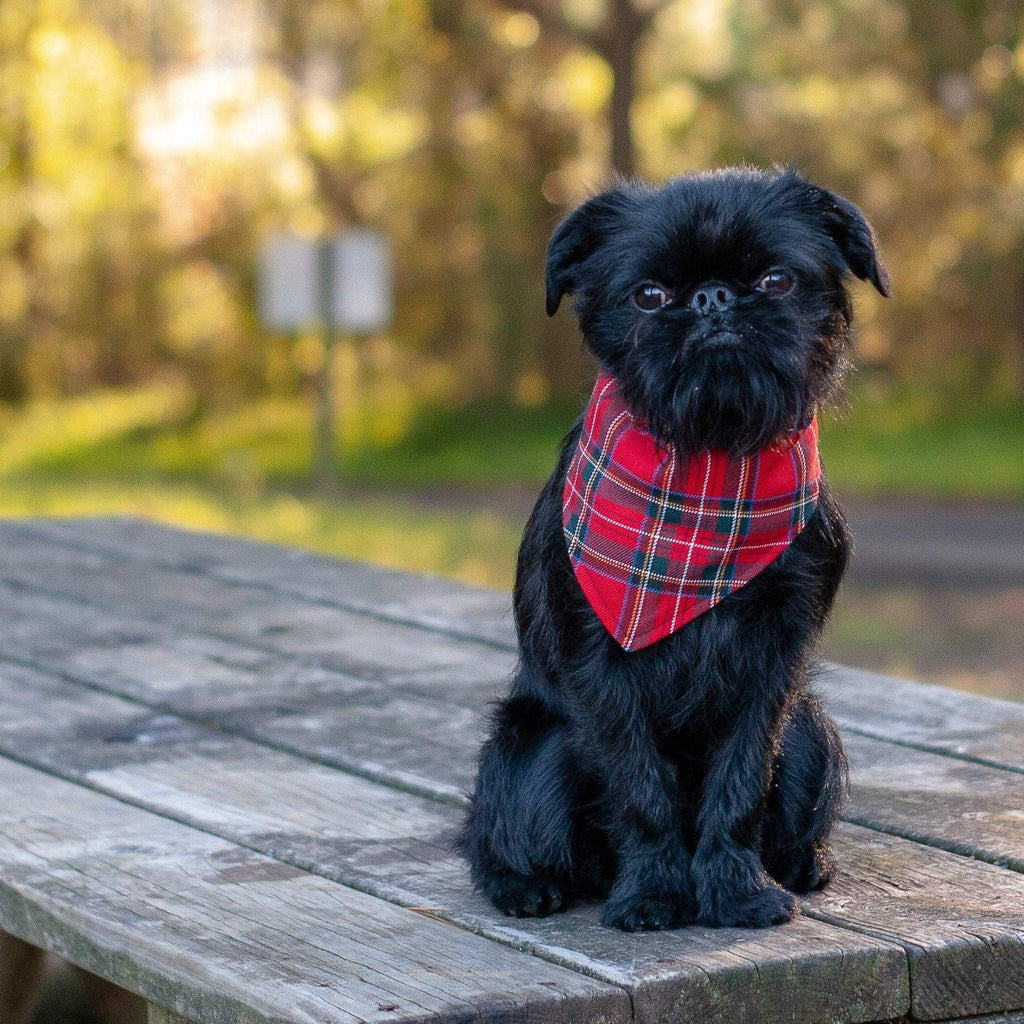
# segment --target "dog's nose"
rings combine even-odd
[[[735,300],[735,294],[725,285],[717,283],[708,283],[698,288],[694,293],[689,304],[690,309],[702,315],[707,315],[713,312],[726,310]]]

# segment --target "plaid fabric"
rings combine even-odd
[[[682,627],[752,579],[783,552],[807,524],[816,506],[820,476],[816,420],[787,441],[745,457],[732,457],[721,451],[706,451],[684,461],[664,447],[624,405],[613,377],[600,375],[587,410],[579,444],[569,467],[563,491],[563,526],[569,557],[579,584],[599,619],[625,651],[642,649]]]

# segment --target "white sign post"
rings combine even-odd
[[[330,304],[331,319],[336,328],[355,334],[371,335],[386,329],[391,322],[393,311],[392,257],[388,241],[382,233],[363,229],[355,229],[336,236],[332,242]]]
[[[393,316],[393,281],[391,249],[386,236],[378,231],[361,228],[348,230],[327,238],[307,239],[289,232],[277,232],[268,237],[259,256],[258,305],[261,321],[271,330],[294,332],[316,328],[322,334],[324,354],[317,376],[317,397],[314,448],[314,478],[322,488],[330,488],[336,481],[336,459],[333,371],[335,332],[364,337],[387,329]]]
[[[265,326],[274,331],[293,332],[319,326],[322,314],[317,245],[315,241],[287,232],[277,232],[267,238],[260,252],[257,294],[259,315]]]

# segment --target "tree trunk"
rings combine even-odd
[[[611,159],[612,169],[619,175],[628,178],[635,174],[634,148],[631,132],[631,109],[636,89],[636,51],[642,29],[641,20],[629,0],[617,0],[613,4],[604,53],[613,73],[613,84],[610,107]]]
[[[634,176],[635,170],[630,111],[634,93],[634,73],[632,46],[613,65],[614,80],[611,101],[611,168],[619,175],[628,178]]]
[[[1018,314],[1015,320],[1015,334],[1017,363],[1016,370],[1016,396],[1019,401],[1024,402],[1024,274],[1018,278],[1017,287],[1017,300]],[[1018,266],[1022,265],[1018,256]]]

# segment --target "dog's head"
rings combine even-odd
[[[809,182],[792,170],[763,171],[741,168],[675,178],[660,188],[626,183],[586,201],[560,224],[549,245],[546,277],[548,314],[555,313],[564,294],[573,293],[580,325],[590,349],[619,382],[625,400],[660,438],[683,452],[716,447],[743,454],[768,445],[806,422],[818,407],[835,399],[841,387],[852,310],[843,282],[850,271],[888,296],[888,281],[871,227],[854,204]]]

